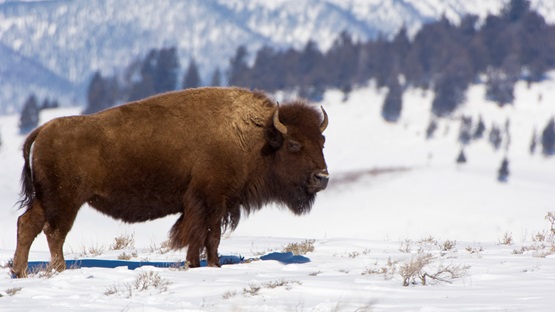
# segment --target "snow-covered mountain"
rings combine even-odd
[[[150,1],[146,0],[92,0],[20,1],[0,0],[0,114],[17,110],[30,92],[45,96],[50,95],[61,99],[62,105],[68,101],[82,101],[83,91],[93,71],[99,70],[104,74],[109,74],[147,53],[149,49],[177,45],[183,69],[192,56],[199,64],[205,82],[216,67],[225,70],[238,45],[245,45],[251,53],[264,44],[278,48],[301,47],[311,39],[327,50],[341,31],[346,30],[358,39],[374,38],[379,34],[390,36],[404,25],[413,33],[424,23],[436,20],[444,16],[456,22],[465,14],[470,13],[484,17],[489,13],[497,14],[509,0],[298,0],[263,1],[227,0]],[[532,7],[545,16],[549,22],[555,22],[555,3],[550,0],[533,0]]]

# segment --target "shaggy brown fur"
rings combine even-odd
[[[51,254],[51,265],[58,270],[65,269],[62,247],[79,209],[85,203],[109,216],[130,223],[151,220],[171,214],[182,214],[169,232],[173,248],[188,247],[187,259],[193,267],[200,265],[199,253],[206,247],[209,266],[219,266],[217,250],[223,228],[235,229],[243,212],[249,213],[269,202],[281,203],[297,214],[309,212],[317,192],[325,188],[328,180],[327,168],[322,152],[324,141],[322,132],[327,124],[327,117],[305,103],[297,101],[278,107],[262,93],[236,88],[200,88],[167,93],[117,107],[93,115],[59,118],[51,121],[32,132],[24,143],[23,151],[25,162],[22,177],[22,206],[27,210],[18,218],[18,235],[13,270],[16,276],[25,276],[30,246],[42,229],[46,234]]]

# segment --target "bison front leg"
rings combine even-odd
[[[219,259],[218,254],[218,248],[220,243],[221,235],[221,221],[219,220],[213,223],[209,226],[205,244],[207,253],[207,267],[220,267]]]

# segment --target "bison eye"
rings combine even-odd
[[[298,152],[300,151],[302,146],[301,145],[299,142],[293,140],[289,140],[288,145],[288,150],[292,152]]]

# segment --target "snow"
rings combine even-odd
[[[235,232],[224,234],[219,251],[224,255],[256,260],[221,267],[180,270],[145,266],[132,271],[125,267],[72,269],[45,278],[35,274],[26,279],[12,279],[6,266],[15,251],[17,217],[21,213],[14,204],[18,200],[19,178],[22,166],[21,147],[24,137],[17,132],[18,115],[0,116],[0,229],[0,306],[2,311],[52,311],[69,310],[92,311],[160,311],[164,310],[209,311],[552,311],[552,290],[555,285],[555,258],[551,241],[531,241],[539,233],[548,233],[549,225],[544,218],[555,206],[555,158],[547,158],[537,152],[531,156],[528,148],[534,127],[539,133],[555,113],[555,82],[552,78],[529,88],[523,83],[517,84],[515,105],[501,108],[484,100],[484,86],[472,86],[467,95],[467,102],[452,118],[441,120],[434,139],[426,140],[425,131],[431,117],[429,113],[433,94],[418,89],[405,92],[403,113],[397,124],[384,123],[379,113],[386,90],[369,87],[353,91],[345,103],[340,91],[328,91],[322,103],[330,118],[324,151],[332,179],[328,188],[319,195],[310,215],[299,217],[277,207],[270,206],[242,220]],[[113,220],[85,206],[81,210],[65,244],[65,259],[87,258],[116,260],[121,253],[134,254],[133,261],[183,261],[185,251],[161,253],[160,246],[178,216],[174,216],[142,224],[124,224]],[[457,140],[461,115],[482,117],[489,131],[493,121],[503,128],[509,118],[511,143],[508,149],[494,150],[484,138],[465,147],[468,163],[459,166],[454,162],[461,147]],[[430,254],[432,261],[424,270],[432,275],[441,266],[460,269],[460,277],[443,281],[428,280],[427,286],[417,282],[404,288],[400,270],[413,260]],[[283,246],[313,240],[314,250],[303,255],[310,262],[288,261]],[[45,237],[41,233],[31,248],[30,260],[49,261],[49,254]],[[158,277],[168,285],[140,290],[133,288],[134,281],[146,272]],[[108,250],[115,237],[123,234],[134,235],[135,247],[124,250]],[[507,184],[496,181],[497,170],[504,156],[509,157],[511,173]],[[77,107],[42,111],[41,120],[79,113]],[[86,251],[93,248],[104,251],[96,256]]]

